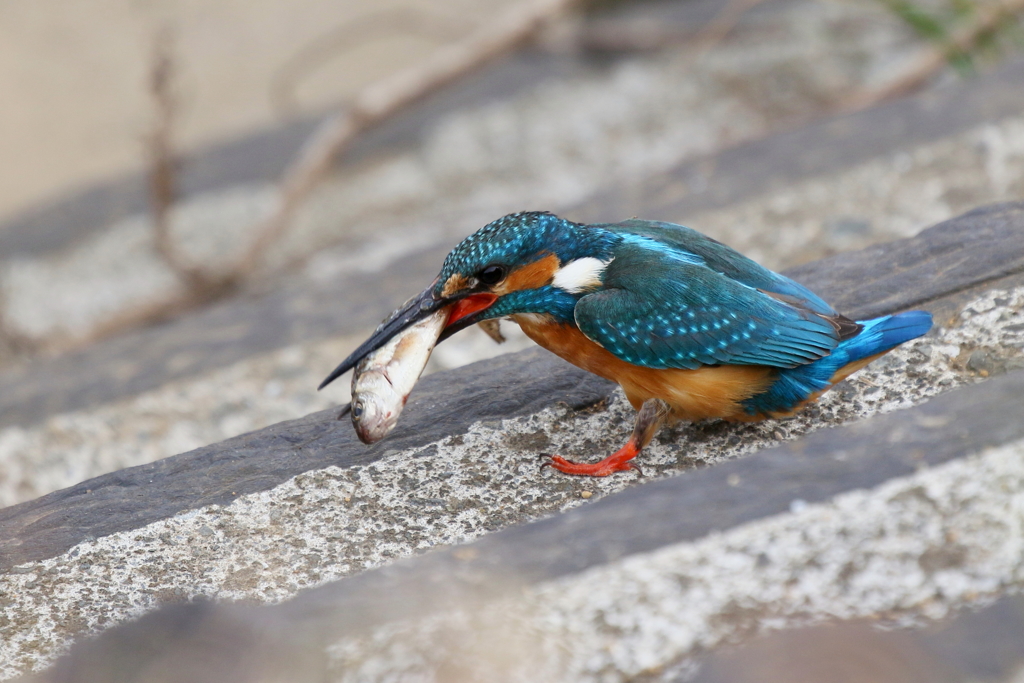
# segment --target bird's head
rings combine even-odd
[[[519,212],[502,217],[466,238],[449,253],[438,276],[429,287],[393,314],[321,384],[322,388],[357,364],[366,356],[381,347],[402,330],[442,308],[451,306],[447,323],[440,337],[442,341],[456,332],[484,320],[524,313],[546,314],[568,322],[572,320],[572,310],[578,297],[601,285],[601,274],[611,258],[611,250],[619,238],[607,231],[577,224],[545,212]]]

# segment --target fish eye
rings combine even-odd
[[[499,283],[505,278],[506,272],[505,267],[498,265],[491,265],[482,269],[476,276],[479,281],[485,285],[494,285]]]
[[[361,401],[357,401],[352,404],[351,414],[354,421],[359,421],[363,415],[364,409]]]

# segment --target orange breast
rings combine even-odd
[[[739,402],[767,389],[773,380],[774,370],[760,366],[709,366],[693,370],[679,369],[653,369],[633,365],[622,360],[588,338],[573,326],[556,323],[550,317],[531,314],[512,316],[528,336],[538,344],[578,367],[618,383],[633,406],[638,409],[648,398],[660,398],[670,405],[676,418],[690,420],[709,418],[742,419],[746,416]]]

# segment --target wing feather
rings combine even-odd
[[[576,323],[583,333],[621,359],[637,365],[656,368],[696,368],[703,365],[726,364],[766,365],[785,368],[805,364],[830,354],[840,340],[836,325],[829,317],[800,304],[794,297],[777,298],[707,267],[698,259],[680,258],[634,243],[621,246],[607,269],[602,290],[582,297],[574,309]]]

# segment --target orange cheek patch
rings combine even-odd
[[[549,253],[545,256],[513,271],[509,274],[505,281],[495,288],[495,292],[501,295],[514,291],[535,289],[551,283],[554,275],[560,265],[557,256]]]

